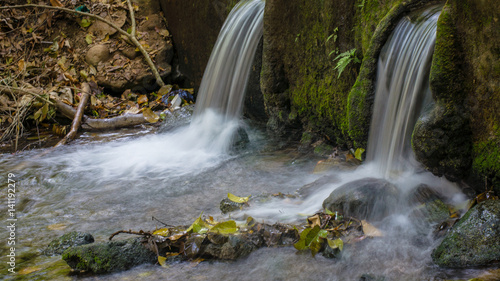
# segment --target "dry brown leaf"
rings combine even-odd
[[[58,0],[50,0],[51,5],[57,7],[63,7],[64,5]]]
[[[369,237],[382,237],[383,235],[383,233],[378,229],[366,221],[364,220],[361,221],[364,234]]]

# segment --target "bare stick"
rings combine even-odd
[[[148,65],[152,71],[156,79],[156,83],[160,86],[164,86],[165,84],[162,79],[156,67],[147,52],[137,39],[135,35],[135,20],[133,8],[131,4],[130,0],[127,0],[129,10],[131,18],[132,25],[132,29],[133,33],[130,34],[112,22],[100,16],[85,12],[78,11],[62,7],[44,5],[32,4],[19,5],[7,6],[1,6],[0,10],[5,9],[32,8],[41,8],[58,10],[63,11],[70,13],[75,13],[81,15],[88,16],[92,18],[96,19],[105,23],[117,30],[121,34],[127,37],[140,51],[144,57]]]
[[[126,231],[127,230],[121,230],[111,234],[111,236],[109,238],[110,241],[117,235],[121,233],[131,234],[144,236],[149,237],[151,236],[151,233],[147,232],[145,232],[141,230],[138,232],[130,230]]]
[[[22,94],[29,94],[34,96],[52,105],[55,105],[47,99],[42,97],[41,95],[43,92],[43,90],[37,88],[33,88],[29,89],[15,87],[7,86],[0,85],[0,93],[7,93]]]
[[[83,113],[90,96],[90,85],[87,83],[83,83],[82,86],[82,96],[74,118],[72,124],[71,128],[68,134],[53,147],[57,147],[65,144],[69,141],[75,138],[75,137],[82,122]]]

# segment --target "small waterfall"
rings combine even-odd
[[[257,47],[263,33],[263,17],[265,2],[261,0],[242,0],[232,10],[224,24],[219,35],[206,68],[204,74],[199,90],[194,114],[195,118],[199,116],[208,108],[213,109],[227,118],[238,118],[241,114],[243,101],[249,75]]]
[[[440,8],[433,8],[425,12],[417,19],[412,21],[407,16],[399,22],[391,37],[382,49],[379,59],[374,108],[368,143],[368,151],[367,160],[376,164],[382,176],[389,177],[394,174],[411,169],[415,162],[410,143],[410,138],[416,122],[424,107],[432,101],[429,85],[429,74],[435,42],[437,24]]]

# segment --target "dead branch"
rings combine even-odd
[[[82,96],[74,117],[71,128],[68,134],[53,147],[57,147],[65,144],[69,141],[75,138],[76,135],[82,123],[82,119],[85,107],[88,102],[90,96],[91,88],[90,90],[90,85],[87,83],[83,83],[82,86]]]
[[[121,230],[111,234],[111,236],[109,238],[110,241],[117,235],[121,233],[137,235],[139,235],[147,237],[151,237],[152,235],[151,233],[147,232],[145,232],[141,230],[138,232],[130,230],[126,231],[127,230]]]
[[[85,130],[95,131],[96,130],[109,130],[130,127],[143,124],[149,123],[144,117],[142,113],[138,114],[127,114],[111,118],[101,119],[94,119],[84,115],[81,127]],[[76,110],[72,107],[62,102],[63,101],[55,100],[57,110],[66,117],[70,119],[75,119]]]
[[[47,99],[42,97],[41,95],[43,94],[43,90],[34,87],[32,88],[22,88],[7,86],[0,85],[0,93],[11,93],[17,95],[29,94],[38,98],[52,105],[54,105],[54,103],[53,103]]]
[[[0,10],[5,9],[33,8],[41,8],[58,10],[63,11],[70,13],[88,16],[95,19],[103,22],[107,24],[115,29],[121,34],[127,37],[140,51],[155,76],[156,82],[160,87],[165,85],[156,67],[147,52],[137,39],[135,35],[135,24],[135,17],[132,5],[130,0],[127,0],[128,7],[132,23],[131,34],[126,31],[122,29],[112,22],[100,16],[89,13],[66,8],[62,7],[43,5],[33,4],[17,5],[9,6],[1,6]]]

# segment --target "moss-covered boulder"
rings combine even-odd
[[[381,220],[391,213],[395,208],[398,200],[399,192],[396,186],[385,180],[373,178],[365,178],[359,180],[353,181],[345,184],[335,189],[323,203],[323,207],[333,212],[337,211],[346,216],[351,216],[360,219],[365,219],[375,221]]]
[[[114,272],[126,270],[139,265],[147,263],[154,263],[158,260],[156,254],[149,250],[142,241],[142,238],[127,239],[129,240],[103,242],[105,243],[97,243],[69,248],[63,253],[62,257],[73,270],[82,271],[99,274]]]
[[[89,244],[94,242],[94,237],[90,233],[86,233],[73,231],[74,232],[67,233],[62,236],[51,241],[47,247],[43,250],[43,254],[49,256],[62,254],[67,248],[83,245]]]
[[[441,243],[432,253],[433,261],[438,265],[444,267],[457,268],[487,266],[500,262],[500,201],[496,200],[488,200],[477,205],[467,212],[453,227]]]
[[[496,192],[500,192],[500,110],[500,94],[500,43],[500,2],[493,0],[473,0],[469,1],[449,0],[444,8],[438,21],[437,38],[430,79],[432,93],[437,103],[432,113],[417,124],[413,136],[413,147],[419,160],[431,171],[438,175],[444,175],[453,180],[466,179],[478,193],[484,191],[484,179],[487,179],[488,188],[492,187]]]

